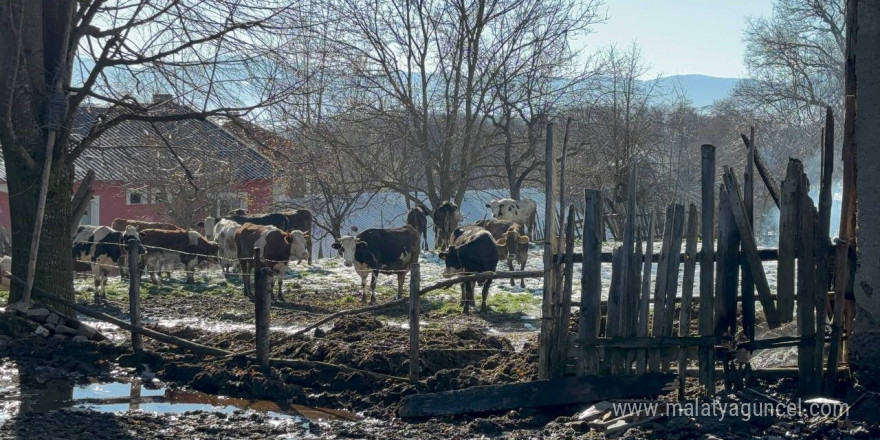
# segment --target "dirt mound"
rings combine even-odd
[[[223,364],[208,365],[202,371],[195,375],[190,385],[196,390],[211,394],[219,394],[259,400],[268,400],[301,404],[309,402],[302,387],[285,382],[277,370],[273,369],[259,368],[240,360],[234,360]]]

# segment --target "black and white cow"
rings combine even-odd
[[[535,223],[537,205],[535,201],[530,199],[515,200],[508,198],[490,201],[486,206],[491,212],[494,219],[499,220],[509,220],[520,224],[526,227],[530,236],[533,232]]]
[[[499,259],[498,247],[490,232],[483,228],[472,226],[473,227],[462,228],[459,235],[447,250],[439,254],[440,258],[444,259],[446,268],[444,274],[448,277],[463,273],[473,273],[492,272],[496,270]],[[475,306],[474,299],[474,281],[462,282],[462,302],[464,314],[470,313],[470,307]],[[487,311],[487,302],[488,293],[492,280],[485,280],[482,287],[482,300],[480,310],[481,315]]]
[[[176,266],[183,265],[185,270],[187,283],[194,283],[194,274],[197,267],[206,268],[215,265],[219,265],[219,247],[217,243],[208,240],[196,231],[148,229],[139,232],[140,240],[147,252],[141,260],[143,266],[149,274],[152,282],[157,285],[161,285],[161,277],[157,278],[157,274],[162,271],[169,271]]]
[[[106,298],[105,288],[108,277],[113,268],[125,263],[126,251],[124,245],[130,239],[138,239],[138,232],[134,227],[128,226],[125,231],[117,231],[105,226],[97,226],[85,225],[79,227],[73,238],[73,257],[77,260],[90,264],[94,276],[95,296],[95,303],[102,297]]]
[[[407,225],[399,228],[385,229],[367,229],[355,237],[349,236],[343,236],[333,243],[332,247],[340,252],[346,266],[354,266],[355,270],[361,278],[362,296],[362,302],[366,301],[365,293],[367,276],[372,274],[370,287],[371,291],[371,298],[370,303],[375,303],[375,290],[378,274],[396,274],[398,279],[398,297],[402,296],[405,277],[410,268],[411,264],[418,262],[420,247],[418,231],[411,226]]]
[[[421,203],[417,203],[416,206],[410,209],[407,214],[406,224],[411,226],[417,230],[422,235],[424,250],[428,252],[427,227],[427,218],[432,214],[429,208]]]
[[[455,203],[448,201],[443,201],[434,212],[433,216],[435,232],[435,248],[443,250],[448,247],[451,241],[452,235],[457,227],[461,219],[461,215],[458,207]]]

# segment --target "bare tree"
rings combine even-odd
[[[72,254],[56,250],[71,242],[72,216],[88,198],[71,199],[74,180],[74,163],[107,129],[129,120],[163,122],[207,117],[232,111],[248,111],[290,93],[275,87],[274,77],[280,75],[274,61],[283,56],[277,49],[279,35],[297,30],[276,25],[281,16],[298,12],[281,2],[248,0],[12,0],[0,2],[0,15],[5,23],[0,28],[0,136],[9,184],[13,243],[13,274],[24,279],[30,254],[29,241],[38,213],[43,168],[51,165],[45,200],[46,210],[39,247],[35,285],[69,300],[73,297]],[[114,116],[97,120],[85,134],[76,133],[73,126],[79,108],[84,102],[103,103],[119,111]],[[137,99],[161,91],[186,104],[192,111],[170,114],[150,114],[152,103]],[[24,289],[14,285],[9,301],[19,301]],[[47,145],[53,150],[52,157],[46,157]]]

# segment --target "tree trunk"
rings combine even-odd
[[[50,178],[34,283],[35,287],[54,293],[67,300],[74,301],[73,276],[73,256],[69,246],[71,238],[71,198],[73,187],[73,171],[70,167],[56,159]],[[20,274],[26,273],[30,250],[30,240],[34,225],[39,189],[40,169],[32,172],[22,165],[19,157],[8,154],[5,157],[10,198],[10,211],[12,222],[12,255],[13,273]],[[25,287],[13,282],[10,288],[9,304],[15,303],[21,299]],[[59,311],[75,316],[75,312],[65,307],[56,307]],[[64,149],[58,148],[59,152],[57,157],[63,155]]]

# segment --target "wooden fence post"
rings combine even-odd
[[[783,181],[781,190],[777,274],[777,300],[781,323],[791,322],[794,318],[795,292],[795,262],[798,231],[800,226],[798,220],[799,205],[800,177],[803,171],[799,161],[790,160],[787,167],[786,177]]]
[[[420,315],[420,264],[417,262],[411,265],[410,272],[409,313],[409,344],[410,342],[409,351],[410,361],[409,370],[409,379],[414,382],[418,381],[419,377],[419,349]]]
[[[719,192],[718,215],[718,235],[716,258],[716,269],[717,275],[715,289],[715,296],[717,300],[715,304],[716,314],[715,335],[721,337],[726,333],[732,337],[736,335],[737,329],[737,289],[738,285],[739,251],[740,235],[736,225],[731,207],[730,192],[726,185],[722,184]],[[743,266],[748,270],[748,266],[744,262]],[[746,299],[744,295],[742,300],[745,304]],[[744,304],[743,313],[747,310]],[[754,322],[754,315],[750,321]],[[744,324],[747,319],[744,315]]]
[[[686,249],[686,258],[684,264],[684,271],[682,283],[681,309],[679,321],[679,337],[688,337],[690,333],[691,310],[693,295],[697,250],[698,213],[695,204],[690,204],[688,213]],[[678,370],[680,382],[679,387],[679,399],[684,401],[685,395],[686,376],[687,366],[687,355],[688,351],[687,347],[679,347],[678,366]]]
[[[567,327],[568,323],[560,323],[555,313],[557,300],[555,296],[558,272],[555,265],[554,258],[557,240],[556,213],[556,198],[554,181],[555,165],[555,159],[553,139],[553,123],[548,123],[546,127],[545,160],[545,213],[544,236],[544,269],[541,332],[539,336],[539,358],[538,373],[540,379],[547,379],[560,376],[564,366],[554,365],[555,350],[568,348],[554,347],[556,327],[561,325]]]
[[[651,292],[650,285],[655,231],[654,224],[654,214],[649,214],[647,226],[647,238],[642,278],[642,283],[640,295],[637,337],[648,337],[648,324],[650,316],[650,296]],[[636,357],[636,374],[645,374],[647,367],[647,362],[646,351],[643,349],[638,349]]]
[[[815,341],[810,339],[817,337],[815,306],[817,284],[816,283],[815,233],[818,222],[818,215],[807,193],[808,183],[805,175],[801,173],[799,191],[795,194],[798,205],[799,234],[797,251],[798,255],[798,276],[797,321],[800,334],[804,339],[798,347],[799,391],[802,396],[813,396],[818,394],[821,388],[821,369],[817,372]]]
[[[714,267],[713,263],[714,255],[714,220],[715,202],[714,197],[715,175],[715,149],[713,145],[706,144],[701,146],[701,205],[702,209],[701,230],[702,245],[699,256],[700,266],[700,307],[699,311],[700,335],[705,336],[710,336],[714,334]],[[701,347],[699,356],[701,373],[700,378],[708,396],[714,396],[715,376],[714,347]]]
[[[745,335],[750,341],[755,339],[755,316],[756,312],[754,283],[750,272],[747,265],[742,261],[738,261],[740,268],[742,282],[741,287],[743,318],[743,328]],[[744,206],[746,214],[747,221],[754,232],[754,183],[755,129],[753,125],[750,129],[750,139],[744,176],[743,189]],[[737,260],[744,260],[739,255],[737,251]]]
[[[138,329],[141,324],[139,301],[140,284],[139,259],[140,243],[138,239],[134,238],[130,238],[127,242],[128,250],[129,292],[129,303],[130,307],[129,312],[131,325]],[[132,345],[133,351],[137,353],[143,351],[143,342],[142,335],[136,332],[132,332]]]
[[[269,366],[269,360],[270,346],[269,339],[270,315],[271,299],[271,290],[268,285],[268,282],[271,277],[271,269],[263,267],[260,248],[255,248],[253,260],[254,272],[255,300],[256,346],[256,356],[258,364],[262,366]]]
[[[579,373],[598,373],[598,351],[595,347],[586,348],[598,337],[599,331],[601,311],[601,244],[604,238],[602,196],[600,191],[592,190],[584,190],[585,206],[583,240],[582,281],[578,334],[580,347]]]
[[[638,183],[637,176],[637,165],[633,162],[630,166],[628,189],[628,197],[625,218],[621,267],[621,286],[620,291],[621,299],[618,322],[618,336],[629,337],[635,335],[635,325],[636,309],[638,302],[638,280],[635,274],[638,264],[635,260],[636,202],[637,187]],[[629,360],[631,354],[627,351],[620,351],[624,374],[628,373],[632,366]]]
[[[660,257],[658,262],[657,275],[655,282],[654,312],[652,324],[652,336],[656,337],[663,336],[663,332],[665,321],[665,314],[667,310],[666,302],[667,298],[666,294],[668,270],[670,255],[670,250],[673,233],[674,212],[675,208],[673,204],[667,206],[663,231],[663,239]],[[649,354],[649,368],[654,372],[660,372],[660,353],[654,349]],[[674,258],[678,260],[677,253]]]

